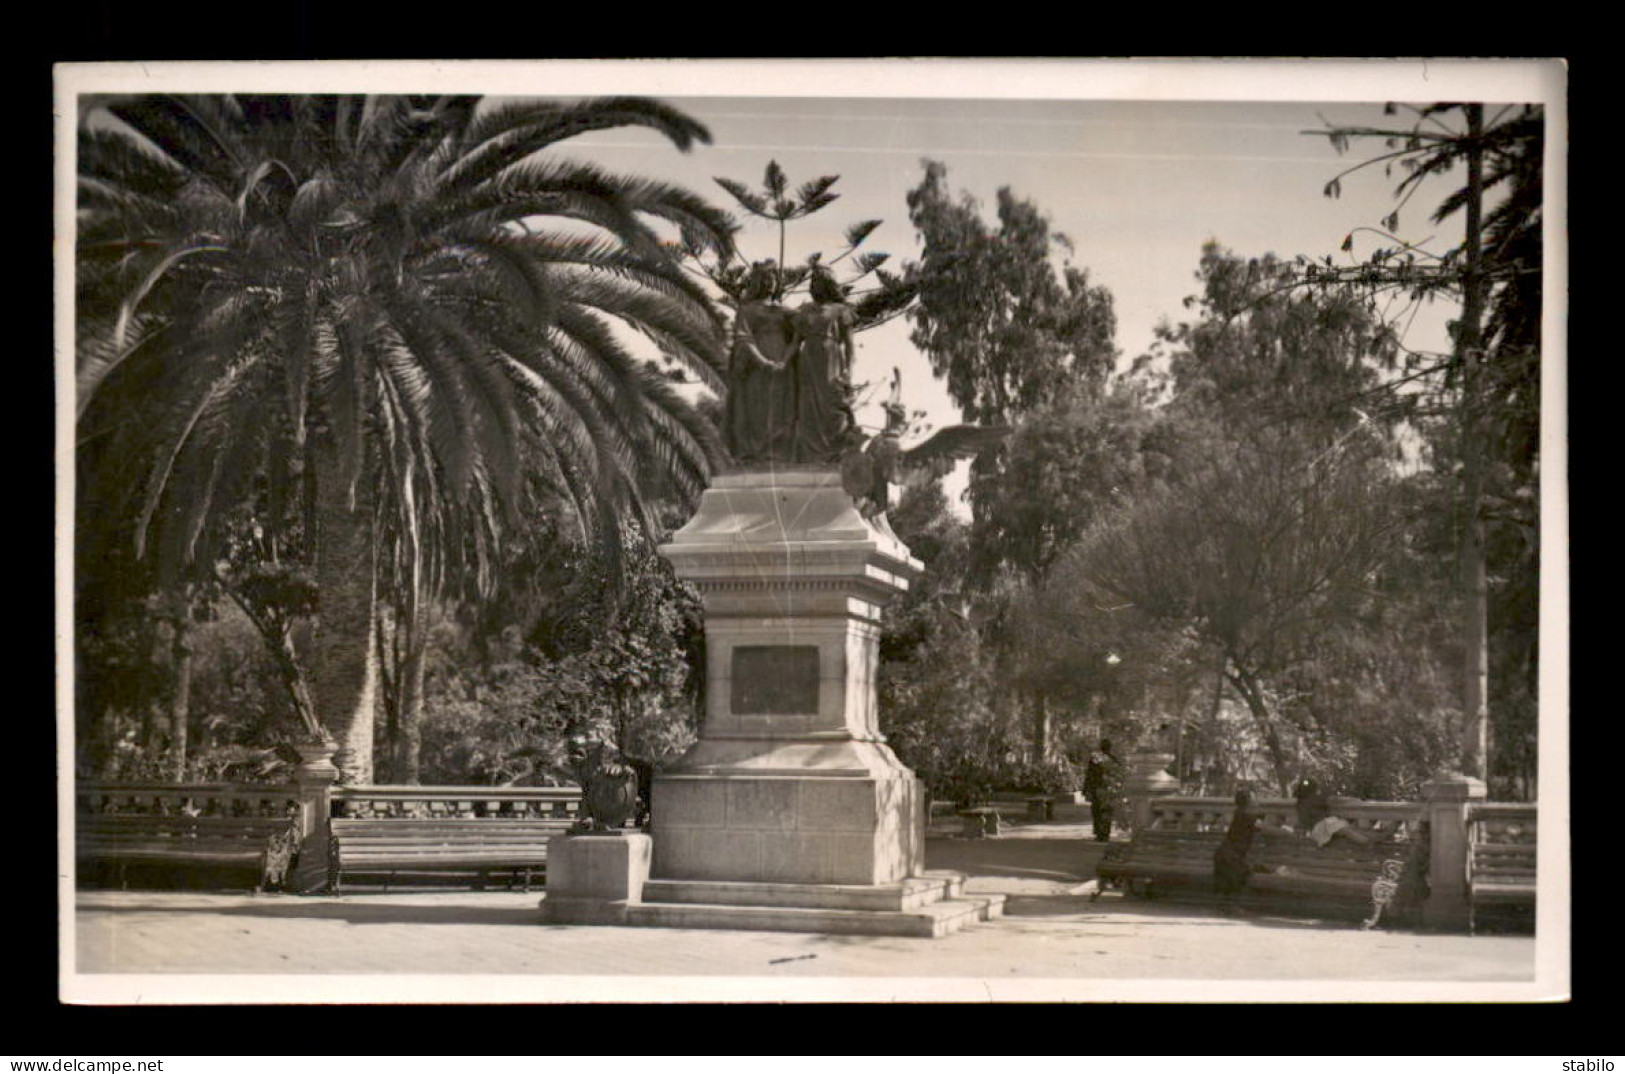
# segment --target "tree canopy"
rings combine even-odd
[[[346,776],[368,778],[380,584],[405,585],[408,617],[423,593],[465,578],[489,592],[501,540],[544,498],[563,498],[583,530],[618,541],[623,509],[644,514],[659,496],[697,496],[721,451],[713,427],[627,347],[627,331],[654,340],[668,359],[715,383],[723,361],[721,316],[673,260],[658,228],[665,224],[721,249],[732,221],[696,196],[668,184],[556,159],[549,148],[582,132],[630,125],[651,128],[682,150],[709,139],[702,125],[662,103],[638,98],[556,101],[354,96],[152,96],[116,100],[80,133],[78,236],[78,383],[83,501],[134,521],[127,537],[171,575],[218,560],[235,508],[251,503],[266,554],[311,565],[318,597],[318,640],[302,653],[320,722],[342,740]],[[86,512],[81,554],[96,549],[95,514]]]

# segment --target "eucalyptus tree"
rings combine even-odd
[[[657,495],[696,496],[721,451],[712,427],[637,353],[637,335],[704,383],[720,383],[722,326],[711,300],[674,264],[670,235],[724,249],[732,221],[698,197],[667,184],[558,159],[548,150],[580,133],[629,125],[652,128],[684,152],[710,136],[684,113],[649,99],[485,100],[469,96],[138,96],[102,102],[79,132],[77,237],[77,393],[81,441],[97,445],[89,498],[127,520],[134,548],[173,576],[219,560],[233,509],[252,503],[256,539],[311,571],[317,595],[314,639],[300,655],[321,727],[340,743],[339,764],[349,782],[370,779],[380,584],[417,595],[452,586],[494,587],[497,550],[537,496],[561,495],[582,530],[615,540],[620,513],[646,511]],[[94,530],[102,517],[81,515],[79,526]]]
[[[1074,248],[1067,237],[1053,230],[1040,207],[1003,187],[997,192],[996,221],[985,221],[975,199],[951,192],[944,164],[926,160],[924,177],[906,197],[922,249],[920,261],[908,267],[907,277],[919,294],[910,310],[912,343],[924,353],[967,422],[1017,425],[1018,431],[1003,449],[982,454],[971,465],[968,489],[975,521],[971,536],[971,565],[976,581],[1010,596],[1022,585],[1037,588],[1071,533],[1067,513],[1072,504],[1039,503],[1038,482],[1059,477],[1066,464],[1055,461],[1088,438],[1068,418],[1100,401],[1116,360],[1114,307],[1110,293],[1070,260]],[[1039,760],[1048,759],[1053,747],[1047,699],[1042,691],[1027,697],[1010,690],[1000,700],[1007,708],[1030,708],[1033,746]],[[1006,617],[998,616],[987,625],[990,637],[1005,635],[1001,656],[1009,676],[1024,655],[1003,629]],[[1015,575],[1002,584],[996,573],[1007,568]]]
[[[926,354],[967,421],[1004,425],[1075,390],[1098,396],[1115,366],[1115,316],[1110,292],[1091,282],[1087,271],[1070,263],[1072,242],[1052,229],[1039,207],[1002,187],[997,194],[997,226],[985,222],[975,201],[966,195],[955,198],[948,189],[946,167],[928,160],[924,179],[907,195],[911,221],[921,234],[922,258],[911,274],[920,297],[910,312],[914,327],[910,340]]]

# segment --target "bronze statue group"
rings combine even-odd
[[[892,398],[884,405],[886,424],[871,438],[856,420],[853,375],[858,314],[835,279],[823,268],[814,269],[809,281],[809,301],[791,309],[778,302],[780,271],[772,261],[755,263],[742,282],[734,317],[723,433],[736,465],[753,470],[791,464],[839,468],[843,485],[866,517],[884,527],[891,483],[911,484],[944,476],[956,460],[971,458],[1000,442],[1012,432],[1009,426],[951,425],[912,448],[903,448],[901,440],[910,423],[901,399],[901,375],[894,370]]]
[[[823,271],[812,274],[809,301],[793,310],[774,302],[778,273],[771,261],[755,264],[744,281],[734,325],[724,430],[736,463],[747,466],[765,463],[806,464],[837,463],[844,451],[862,441],[854,418],[851,380],[856,315],[833,278]]]

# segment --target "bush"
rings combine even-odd
[[[1058,795],[1070,794],[1080,787],[1080,778],[1070,763],[1060,757],[1045,762],[1019,762],[1007,767],[1001,775],[999,786],[1001,790],[1031,794]]]

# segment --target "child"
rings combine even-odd
[[[1361,831],[1345,819],[1332,814],[1329,799],[1312,778],[1300,781],[1296,791],[1297,805],[1297,830],[1311,839],[1320,847],[1325,847],[1334,839],[1341,839],[1361,845],[1369,845],[1376,841],[1372,835]]]

